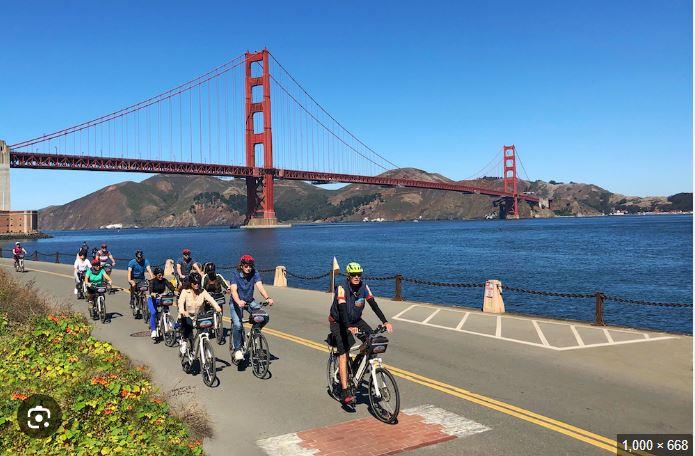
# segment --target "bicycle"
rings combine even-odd
[[[107,292],[108,288],[106,284],[102,283],[91,287],[95,295],[90,312],[93,320],[99,319],[104,324],[106,320],[105,295]]]
[[[176,343],[176,334],[173,321],[170,314],[170,308],[174,303],[174,296],[171,294],[157,296],[155,303],[155,307],[158,316],[156,329],[158,337],[161,337],[167,347],[173,347]]]
[[[85,299],[85,297],[83,285],[85,273],[84,271],[78,271],[77,274],[78,278],[78,282],[76,282],[75,287],[77,291],[77,299],[80,300]]]
[[[24,256],[23,254],[21,255],[16,255],[14,265],[16,272],[25,272],[24,263]]]
[[[380,324],[371,335],[360,331],[355,335],[365,341],[361,344],[351,347],[347,365],[348,369],[348,386],[359,392],[362,385],[365,381],[365,376],[368,376],[367,384],[370,407],[375,417],[384,423],[393,424],[397,422],[397,417],[400,410],[400,394],[394,377],[384,366],[381,358],[377,356],[384,353],[388,345],[388,339],[380,334],[386,332],[386,328]],[[327,365],[327,386],[329,395],[336,400],[340,400],[341,383],[339,377],[338,358],[336,346],[333,336],[329,334],[326,340],[329,347],[329,355]],[[350,355],[355,355],[353,359]]]
[[[149,288],[149,283],[145,280],[140,280],[142,281],[136,282],[134,299],[132,300],[130,304],[133,316],[136,320],[139,317],[144,319],[149,326],[149,313],[146,301]]]
[[[214,323],[212,333],[213,337],[217,340],[218,345],[222,345],[224,342],[224,329],[222,317],[222,314],[218,312],[215,312],[214,317]],[[225,297],[223,293],[211,293],[211,295],[215,300],[220,307],[220,308],[224,308],[225,302]]]
[[[211,388],[216,379],[216,361],[209,334],[214,324],[214,311],[209,311],[192,318],[193,325],[196,330],[196,334],[192,343],[187,344],[187,349],[185,354],[179,354],[184,372],[188,374],[196,370],[194,364],[197,360],[197,366],[201,371],[204,384]]]
[[[233,337],[230,337],[229,349],[232,363],[238,366],[241,362],[248,360],[251,365],[254,375],[258,378],[264,378],[268,373],[270,361],[269,356],[270,352],[268,342],[261,332],[262,327],[266,324],[269,319],[267,311],[261,308],[250,311],[248,323],[252,325],[251,329],[247,334],[245,331],[242,317],[242,347],[238,348],[243,352],[243,359],[238,361],[234,359]],[[266,301],[260,303],[261,307],[266,307],[269,303]]]

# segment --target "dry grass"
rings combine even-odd
[[[0,268],[0,313],[5,313],[10,323],[16,323],[23,324],[28,322],[38,316],[45,316],[51,314],[60,314],[67,313],[69,309],[66,305],[44,297],[39,294],[35,288],[33,280],[23,285],[17,282],[5,271]]]
[[[214,435],[211,423],[208,415],[205,409],[197,402],[187,397],[192,394],[192,389],[189,385],[172,389],[163,395],[163,399],[169,403],[171,414],[179,419],[188,427],[189,431],[197,439],[210,438]]]

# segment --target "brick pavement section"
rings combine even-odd
[[[391,455],[418,448],[433,445],[489,430],[490,428],[440,408],[429,405],[425,405],[400,411],[398,424],[393,425],[384,424],[370,417],[260,440],[256,443],[270,456],[336,456],[340,455],[361,456],[376,456]]]

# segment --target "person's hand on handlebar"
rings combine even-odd
[[[242,300],[239,300],[237,303],[240,308],[244,308],[246,306],[246,302]]]
[[[393,331],[393,327],[391,323],[390,322],[386,322],[385,324],[384,322],[384,326],[389,333],[392,333]]]
[[[348,327],[347,329],[354,335],[358,333],[359,331],[360,330],[356,327]]]
[[[129,280],[130,285],[133,287],[137,286],[136,285],[136,282],[133,280]]]
[[[270,307],[271,306],[272,306],[274,302],[272,298],[268,297],[266,300],[266,301]]]

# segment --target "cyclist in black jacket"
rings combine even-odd
[[[358,263],[350,262],[346,268],[347,278],[345,282],[336,286],[334,293],[334,297],[329,316],[330,330],[336,345],[339,358],[339,372],[342,389],[341,394],[341,401],[345,404],[353,403],[355,399],[353,393],[348,390],[347,361],[350,348],[355,342],[353,335],[360,331],[367,335],[373,332],[371,328],[362,318],[365,302],[367,302],[390,334],[394,330],[380,309],[369,288],[362,280],[363,269]]]

